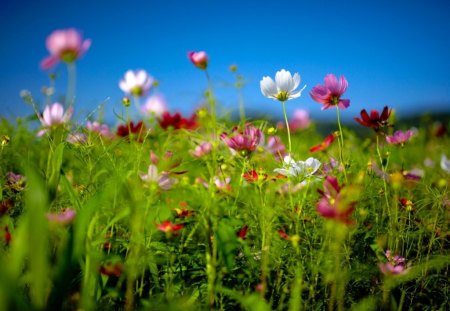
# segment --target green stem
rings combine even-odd
[[[73,106],[75,100],[76,80],[76,67],[75,63],[69,63],[67,64],[68,76],[68,82],[66,98],[66,108]]]
[[[283,100],[282,103],[283,110],[286,126],[287,131],[288,135],[289,152],[290,155],[291,153],[291,149],[292,151],[291,144],[290,130],[289,126],[287,114],[286,110],[285,103]]]
[[[339,146],[340,152],[339,150],[340,158],[340,162],[342,163],[343,167],[344,174],[346,182],[347,182],[347,178],[346,165],[343,154],[344,142],[342,129],[340,119],[340,111],[338,106],[336,106],[337,116],[338,126],[340,135],[338,140],[339,144]]]

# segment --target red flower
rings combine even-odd
[[[310,153],[322,151],[328,148],[338,136],[338,131],[327,136],[322,143],[319,144],[310,148],[309,151]]]
[[[117,136],[122,137],[129,137],[131,133],[137,135],[138,140],[142,142],[144,131],[145,133],[145,126],[142,121],[137,122],[136,124],[132,121],[130,121],[126,124],[122,124],[118,126],[117,132]]]
[[[184,226],[183,224],[175,224],[168,220],[167,220],[162,223],[158,225],[157,226],[158,229],[162,231],[167,233],[171,233],[173,232],[175,233],[181,230]]]
[[[242,175],[242,176],[246,181],[250,183],[259,181],[260,180],[264,180],[268,178],[267,174],[261,173],[260,174],[255,170],[254,169],[252,170],[247,172]]]
[[[285,240],[289,240],[290,238],[288,234],[282,229],[278,229],[278,231],[277,231],[281,238]]]
[[[237,234],[238,238],[243,239],[241,240],[246,240],[247,236],[248,229],[248,225],[245,225]]]
[[[123,270],[123,265],[124,264],[120,263],[111,264],[113,263],[108,263],[103,265],[102,265],[99,270],[99,271],[102,275],[109,276],[113,276],[118,277],[122,274]]]
[[[182,117],[182,115],[178,112],[172,115],[168,112],[167,111],[162,114],[162,116],[160,120],[159,118],[159,123],[161,127],[161,128],[166,129],[170,127],[171,126],[175,129],[183,129],[192,130],[197,128],[198,124],[196,120],[196,114],[193,114],[191,117],[187,118]]]
[[[381,116],[377,110],[371,110],[370,115],[369,115],[365,109],[361,110],[360,115],[361,115],[361,119],[356,117],[355,120],[363,126],[373,128],[377,132],[380,128],[388,126],[388,119],[390,115],[392,110],[387,107],[389,106],[385,106],[382,111]]]
[[[5,241],[5,245],[8,246],[9,246],[10,242],[11,242],[12,236],[10,232],[9,233],[9,229],[8,226],[5,226],[4,231],[5,231],[4,235]]]

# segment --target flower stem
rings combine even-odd
[[[347,182],[347,177],[346,166],[343,155],[344,142],[342,129],[340,119],[340,111],[338,106],[336,106],[337,115],[337,119],[339,131],[340,135],[338,140],[339,144],[340,163],[341,161],[341,164],[342,162],[345,179]]]
[[[287,131],[288,135],[289,154],[291,154],[291,141],[290,130],[288,120],[285,104],[285,103],[283,100],[282,103],[283,110],[286,126]]]
[[[67,108],[71,107],[74,103],[75,99],[76,81],[76,66],[74,62],[67,64],[68,76],[68,83],[66,97],[66,108]]]

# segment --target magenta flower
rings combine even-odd
[[[191,153],[195,158],[200,158],[207,154],[211,153],[212,149],[212,144],[209,142],[204,142],[196,147]]]
[[[407,271],[406,266],[406,260],[405,258],[398,255],[392,256],[391,252],[392,251],[388,250],[384,253],[388,261],[387,263],[379,263],[379,267],[381,272],[386,275],[396,275],[405,273]]]
[[[400,144],[403,146],[405,142],[406,142],[413,136],[417,133],[417,130],[414,128],[406,131],[397,130],[393,135],[390,135],[386,136],[386,141],[390,144]]]
[[[354,209],[355,202],[349,202],[347,197],[346,199],[341,192],[341,188],[338,183],[337,178],[332,176],[327,176],[325,179],[323,184],[324,190],[318,190],[322,197],[317,204],[317,210],[320,215],[326,218],[335,220],[341,222],[345,224],[349,224],[353,223],[351,216]]]
[[[161,174],[158,174],[158,170],[156,166],[152,164],[151,164],[148,169],[148,174],[140,173],[140,179],[146,183],[156,183],[159,187],[160,188],[165,191],[170,189],[177,181],[175,178],[170,177],[168,172],[161,172]]]
[[[76,215],[76,210],[72,208],[68,208],[63,210],[58,213],[48,213],[47,216],[48,221],[52,222],[53,223],[57,223],[62,225],[66,225],[72,223]]]
[[[260,129],[255,127],[249,123],[246,124],[243,132],[238,132],[236,127],[232,130],[231,137],[226,133],[221,134],[221,138],[228,146],[232,151],[241,153],[241,155],[246,155],[256,150],[256,148],[264,143],[264,136]]]
[[[110,130],[108,126],[109,125],[99,123],[98,121],[92,121],[94,122],[88,121],[87,120],[86,127],[89,131],[97,133],[103,137],[112,138],[114,135]]]
[[[140,70],[134,71],[129,69],[125,74],[124,78],[119,82],[119,86],[121,90],[127,94],[132,95],[136,97],[141,97],[145,95],[149,91],[152,86],[154,82],[154,78],[148,74],[145,70]]]
[[[60,61],[68,63],[72,63],[82,56],[89,48],[91,45],[91,39],[83,40],[82,35],[76,30],[72,28],[68,28],[70,29],[57,30],[53,32],[47,37],[46,42],[46,46],[49,52],[50,52],[50,56],[41,61],[40,67],[44,69],[49,69],[56,65]]]
[[[287,154],[285,145],[282,142],[280,137],[276,136],[272,136],[268,138],[268,140],[266,146],[267,151],[274,155],[275,159],[282,160],[286,155]]]
[[[207,56],[206,52],[202,51],[197,52],[191,51],[192,52],[188,52],[188,57],[191,62],[197,67],[200,69],[204,70],[207,68],[208,62],[208,54]]]
[[[63,106],[57,102],[50,106],[46,106],[42,115],[43,116],[38,116],[40,121],[44,128],[38,132],[37,136],[40,137],[44,135],[50,129],[57,126],[62,125],[68,122],[72,115],[74,109],[70,108],[65,112]]]
[[[348,83],[344,76],[340,76],[339,81],[334,74],[327,74],[324,79],[324,85],[318,85],[314,87],[310,93],[310,96],[317,102],[324,105],[321,109],[322,110],[328,109],[334,106],[343,109],[348,108],[350,104],[350,100],[346,99],[341,99],[341,97],[347,89]]]

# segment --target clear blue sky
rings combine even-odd
[[[77,65],[78,70],[76,113],[81,118],[105,99],[110,98],[105,107],[106,115],[112,118],[114,109],[120,112],[122,95],[117,83],[128,69],[145,69],[161,82],[159,91],[166,96],[171,109],[188,113],[196,107],[206,86],[205,76],[187,60],[186,52],[192,50],[205,50],[210,56],[209,70],[218,91],[218,96],[226,107],[237,107],[236,91],[226,87],[226,82],[233,82],[233,75],[227,70],[230,64],[237,64],[248,82],[244,91],[247,108],[269,113],[282,113],[279,104],[262,96],[258,83],[264,75],[274,76],[275,72],[282,68],[299,73],[307,87],[302,97],[288,102],[288,112],[298,108],[307,109],[314,118],[326,117],[334,118],[335,111],[321,112],[319,104],[313,102],[308,93],[315,84],[322,83],[325,73],[345,74],[350,84],[345,97],[351,100],[351,107],[343,112],[343,117],[349,119],[357,116],[362,108],[380,108],[388,104],[403,114],[419,111],[450,111],[450,0],[370,1],[212,1],[116,1],[112,0],[68,1],[8,1],[0,3],[0,36],[2,40],[0,51],[0,116],[20,116],[33,111],[19,99],[19,91],[28,88],[42,104],[44,98],[39,92],[40,88],[48,83],[48,74],[39,68],[39,63],[48,53],[45,47],[45,38],[55,29],[74,27],[82,31],[85,37],[92,39],[92,47]],[[57,82],[57,93],[64,94],[66,69],[61,63],[55,70],[62,77]]]

